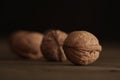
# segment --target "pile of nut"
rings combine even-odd
[[[64,32],[60,30],[50,30],[43,34],[38,32],[26,31],[17,31],[12,34],[11,33],[10,40],[10,46],[12,51],[18,55],[22,56],[26,58],[33,59],[41,59],[43,56],[46,60],[51,61],[58,61],[63,62],[67,60],[68,60],[74,64],[79,65],[87,65],[92,63],[96,61],[99,57],[99,55],[102,50],[102,49],[101,45],[100,45],[98,40],[95,35],[87,31],[74,31],[70,33],[69,34]]]

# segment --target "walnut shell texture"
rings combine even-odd
[[[102,49],[101,45],[100,45],[98,40],[95,35],[94,35],[91,33],[87,31],[73,31],[75,32],[71,32],[68,36],[64,42],[63,48],[68,59],[73,63],[79,65],[86,65],[90,64],[94,62],[99,58],[99,54],[102,50]]]
[[[41,49],[44,56],[48,61],[61,61],[62,62],[66,60],[66,57],[63,50],[63,45],[65,38],[66,40],[67,35],[68,34],[60,30],[51,30],[47,32],[44,37],[42,42]]]
[[[27,31],[17,31],[13,33],[10,38],[10,45],[13,52],[21,56],[31,59],[40,59],[42,57],[42,53],[40,47],[42,42],[43,36],[43,34],[37,32]]]

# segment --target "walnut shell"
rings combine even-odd
[[[75,31],[71,33],[70,33],[66,39],[64,43],[63,48],[68,59],[73,63],[79,65],[86,65],[90,64],[94,62],[98,59],[99,55],[99,53],[100,53],[102,49],[101,45],[100,45],[98,40],[92,33],[85,31]]]
[[[44,56],[48,61],[61,61],[61,62],[66,60],[66,57],[63,50],[63,45],[65,38],[66,40],[67,35],[68,34],[64,32],[59,30],[50,30],[52,31],[48,31],[45,35],[42,42],[41,49]]]
[[[23,31],[17,31],[13,33],[10,37],[10,46],[13,52],[17,54],[26,58],[33,59],[39,59],[43,56],[42,55],[40,47],[42,42],[43,36],[43,34],[37,32]]]

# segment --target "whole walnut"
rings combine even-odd
[[[98,59],[99,55],[99,54],[102,50],[102,48],[100,44],[99,43],[98,39],[91,33],[87,31],[73,31],[75,32],[71,32],[66,39],[64,43],[63,48],[68,59],[73,63],[77,65],[86,65],[90,64],[94,62]]]
[[[25,31],[18,31],[14,32],[12,35],[11,33],[10,40],[10,46],[13,52],[17,54],[26,58],[33,59],[38,59],[42,58],[42,53],[40,47],[42,42],[43,36],[43,34],[37,32]]]
[[[60,30],[51,30],[46,33],[45,34],[42,42],[41,49],[44,56],[48,61],[61,61],[61,62],[66,60],[66,57],[63,50],[63,45],[65,38],[66,40],[67,35],[68,34]]]

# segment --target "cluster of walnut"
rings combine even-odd
[[[67,60],[67,59],[73,63],[79,65],[86,65],[90,64],[94,62],[99,58],[99,54],[102,50],[102,48],[100,44],[99,43],[98,39],[91,33],[87,31],[74,31],[68,34],[60,30],[52,30],[50,31],[49,31],[44,34],[36,32],[24,31],[20,31],[13,33],[10,39],[10,45],[12,50],[16,53],[27,58],[34,59],[39,59],[43,57],[43,55],[45,59],[49,61],[58,61],[62,62]]]

